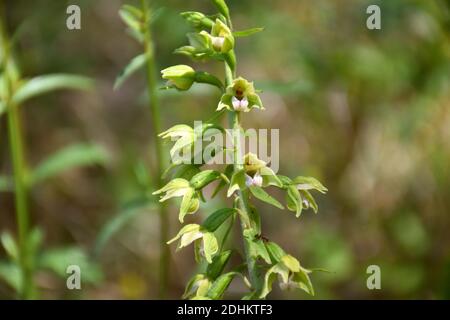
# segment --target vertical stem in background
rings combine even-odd
[[[243,169],[241,149],[241,131],[243,130],[241,125],[240,112],[235,112],[230,114],[229,122],[233,129],[234,162],[234,172],[237,172]],[[251,285],[254,291],[258,291],[259,289],[258,273],[256,269],[256,261],[250,256],[249,249],[246,242],[244,240],[244,252]],[[239,190],[239,209],[245,217],[245,219],[240,218],[242,233],[245,228],[244,220],[250,221],[248,200],[249,196],[247,191]],[[228,63],[225,63],[225,78],[226,86],[231,85],[233,80],[236,76],[235,71]]]
[[[144,49],[147,56],[147,88],[152,121],[154,142],[155,162],[153,176],[156,182],[156,188],[159,189],[163,187],[162,174],[162,166],[164,162],[164,158],[161,140],[156,137],[161,131],[161,121],[158,95],[157,92],[156,69],[155,64],[154,51],[150,29],[148,25],[149,17],[149,8],[146,0],[141,0],[144,16],[145,26]],[[169,236],[169,218],[167,214],[167,208],[165,204],[160,202],[159,205],[160,229],[160,250],[159,273],[159,297],[162,299],[166,297],[169,283],[170,253],[170,249],[166,243]]]
[[[14,63],[10,55],[10,45],[4,27],[4,15],[3,4],[1,1],[0,6],[0,30],[2,58],[1,64],[4,73],[6,85],[6,96],[5,103],[7,111],[9,144],[10,151],[13,169],[15,205],[18,234],[19,258],[19,264],[21,275],[21,284],[19,296],[24,299],[31,299],[34,295],[33,275],[32,264],[28,243],[29,226],[28,195],[28,190],[26,182],[26,168],[23,143],[18,105],[11,102],[11,97],[13,96],[15,84],[9,73]]]

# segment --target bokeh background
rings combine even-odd
[[[304,212],[298,220],[291,214],[260,204],[265,236],[280,243],[306,267],[327,269],[332,273],[314,273],[312,278],[316,291],[315,299],[450,299],[450,19],[448,2],[443,0],[348,1],[266,0],[229,0],[235,29],[264,26],[266,31],[237,41],[238,74],[253,80],[262,93],[266,112],[251,112],[245,119],[245,127],[280,129],[280,172],[290,176],[309,175],[318,177],[329,189],[328,195],[318,195],[319,213]],[[10,0],[6,3],[8,32],[21,29],[15,53],[25,76],[60,72],[86,75],[96,79],[96,90],[90,93],[62,92],[32,100],[23,107],[28,162],[33,166],[48,155],[69,144],[83,142],[99,144],[109,155],[104,163],[65,172],[34,189],[31,195],[32,221],[45,233],[43,250],[67,250],[54,262],[68,261],[82,249],[90,258],[84,271],[88,279],[81,291],[67,291],[64,280],[49,272],[40,272],[36,275],[42,298],[75,299],[120,299],[156,298],[158,289],[158,218],[151,203],[145,209],[135,210],[133,205],[141,201],[152,182],[147,173],[152,161],[150,115],[146,103],[144,74],[136,74],[118,92],[112,89],[118,72],[142,49],[126,33],[117,11],[125,1],[113,0]],[[171,54],[174,49],[186,43],[185,33],[190,30],[178,13],[193,10],[212,14],[216,11],[208,0],[155,0],[152,7],[163,8],[153,27],[159,69],[175,64],[190,63],[187,58]],[[215,90],[197,84],[190,94],[162,91],[163,127],[210,118],[219,97]],[[187,281],[196,271],[191,247],[175,253],[173,248],[170,297],[179,298]],[[4,188],[0,194],[0,230],[15,231],[13,194]],[[65,26],[66,9],[69,4],[78,4],[82,11],[82,31],[68,31]],[[365,269],[372,264],[380,265],[382,275],[382,290],[367,290]],[[376,3],[381,7],[382,30],[366,29],[366,7]],[[11,173],[7,142],[3,137],[0,141],[0,175]],[[272,298],[312,299],[300,291],[282,292],[275,286]],[[226,200],[218,199],[207,203],[190,221],[197,221]],[[223,77],[223,68],[218,63],[194,65]],[[179,230],[176,205],[171,203],[171,235]],[[7,282],[0,282],[0,298],[13,298],[14,294]],[[239,297],[243,288],[235,279],[227,298]],[[6,135],[6,120],[4,116],[0,121],[0,138]],[[6,259],[5,252],[0,251],[0,260]],[[237,232],[234,236],[237,244],[241,242]]]

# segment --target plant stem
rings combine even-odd
[[[3,6],[1,6],[1,18],[0,27],[1,45],[3,49],[3,61],[1,61],[4,71],[6,86],[6,97],[5,102],[8,119],[8,124],[9,146],[13,168],[14,184],[15,206],[18,234],[19,258],[19,264],[21,275],[21,286],[19,290],[19,296],[24,299],[32,299],[34,294],[33,275],[33,271],[28,243],[29,226],[28,193],[28,189],[26,181],[26,169],[19,111],[19,106],[11,102],[11,97],[13,96],[15,84],[11,78],[9,72],[14,64],[10,54],[9,42],[3,24]]]
[[[234,161],[234,171],[235,173],[243,169],[241,142],[241,136],[242,129],[240,116],[240,112],[235,112],[230,115],[230,124],[233,128]],[[244,239],[244,252],[251,285],[254,292],[259,292],[259,275],[256,268],[256,263],[255,259],[251,257],[248,246]],[[248,200],[249,196],[247,190],[239,190],[239,209],[244,217],[240,217],[241,229],[243,234],[245,228],[245,220],[250,221]],[[225,77],[226,87],[232,84],[233,80],[236,76],[235,71],[228,63],[225,63]]]
[[[147,88],[149,100],[149,104],[152,120],[154,142],[155,162],[153,176],[156,181],[156,189],[162,188],[163,184],[162,178],[164,158],[161,140],[156,137],[161,131],[161,121],[159,103],[159,99],[157,91],[156,70],[153,44],[150,29],[148,25],[149,18],[149,8],[146,0],[141,0],[142,7],[144,14],[145,27],[144,48],[147,59]],[[169,236],[169,218],[167,214],[167,208],[165,203],[159,203],[160,231],[160,249],[159,272],[159,298],[163,300],[166,296],[169,283],[170,253],[170,249],[166,243]]]

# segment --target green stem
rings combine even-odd
[[[156,180],[156,185],[157,189],[162,188],[163,184],[162,178],[164,158],[161,140],[156,137],[161,131],[161,122],[159,102],[159,97],[157,91],[156,71],[154,51],[150,29],[148,25],[149,17],[149,8],[146,0],[141,0],[142,7],[144,14],[145,27],[144,48],[147,59],[147,88],[149,100],[149,105],[151,113],[155,151],[155,159],[154,172],[153,176]],[[169,236],[169,218],[167,214],[167,208],[165,203],[159,203],[160,229],[160,249],[159,272],[159,298],[164,299],[166,296],[169,283],[170,253],[170,249],[166,243]]]
[[[229,122],[233,129],[234,160],[234,172],[237,172],[243,169],[243,164],[241,150],[241,140],[240,142],[242,128],[240,116],[240,112],[235,112],[230,114]],[[255,259],[251,257],[247,243],[244,240],[244,251],[246,263],[249,275],[249,279],[253,290],[256,292],[260,290],[259,285],[259,274],[256,268],[256,263]],[[245,221],[250,221],[249,208],[248,200],[249,196],[247,190],[239,190],[239,209],[243,217],[240,214],[240,221],[242,233],[245,231]],[[226,87],[232,84],[233,80],[236,76],[235,69],[226,62],[225,65],[225,73]]]
[[[9,75],[9,71],[14,63],[9,54],[10,49],[9,42],[3,24],[3,10],[1,10],[2,21],[0,23],[0,27],[1,45],[3,49],[3,60],[1,63],[4,68],[5,79],[6,83],[6,97],[5,102],[8,118],[8,124],[9,146],[13,168],[15,199],[15,205],[18,234],[19,258],[19,263],[21,275],[21,284],[19,296],[24,299],[31,299],[34,295],[33,272],[31,257],[28,248],[29,221],[28,198],[27,200],[28,189],[26,181],[26,167],[24,155],[23,139],[21,132],[21,126],[19,114],[19,106],[11,102],[11,97],[13,96],[15,84]]]

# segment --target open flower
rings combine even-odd
[[[227,88],[225,94],[221,98],[217,110],[221,110],[225,108],[231,111],[239,111],[248,112],[253,108],[264,109],[260,97],[256,93],[253,82],[248,82],[245,78],[240,77],[235,79],[231,85]]]
[[[198,196],[195,191],[187,180],[180,178],[176,178],[169,182],[162,188],[154,192],[153,191],[153,195],[158,195],[166,193],[161,197],[160,202],[163,202],[171,198],[178,197],[183,197],[180,208],[179,217],[180,222],[183,222],[186,214],[194,214],[198,210],[200,203]]]
[[[266,162],[258,158],[256,154],[252,153],[247,153],[244,157],[244,166],[246,181],[247,186],[251,186],[266,187],[272,185],[282,187],[282,183],[272,169],[268,167]]]
[[[200,250],[203,254],[208,263],[212,263],[212,258],[218,251],[218,243],[216,238],[214,234],[206,230],[197,224],[190,224],[183,227],[175,237],[166,243],[170,244],[178,240],[179,240],[177,250],[181,249],[189,245],[194,242],[198,242],[201,241],[200,246]]]
[[[263,180],[262,176],[258,173],[257,173],[252,177],[246,173],[246,176],[245,174],[246,182],[247,187],[254,186],[262,187]]]
[[[195,141],[197,137],[194,129],[187,125],[182,124],[180,125],[176,125],[165,131],[159,134],[158,136],[164,139],[170,139],[177,142],[173,146],[170,151],[171,158],[175,159],[177,154],[181,152],[189,152]]]
[[[273,266],[266,272],[264,280],[264,285],[259,298],[264,298],[272,289],[272,285],[278,275],[280,283],[280,288],[283,289],[299,288],[305,291],[309,294],[314,295],[314,291],[309,276],[312,271],[309,270],[302,267],[297,259],[287,253]]]
[[[172,66],[161,71],[162,75],[162,78],[167,80],[167,87],[171,88],[175,88],[182,91],[190,89],[195,80],[195,76],[196,74],[194,69],[189,66],[185,65],[175,65],[177,66]]]
[[[212,27],[210,34],[205,31],[199,33],[208,36],[211,41],[212,49],[217,52],[224,53],[228,52],[234,48],[234,38],[232,33],[228,26],[219,19],[217,19]]]
[[[259,189],[272,185],[282,188],[283,184],[282,182],[274,172],[271,168],[268,167],[266,162],[258,158],[256,154],[252,153],[247,153],[244,157],[244,168],[236,173],[231,177],[230,186],[227,193],[228,198],[237,190],[242,190],[247,187],[252,190]]]

